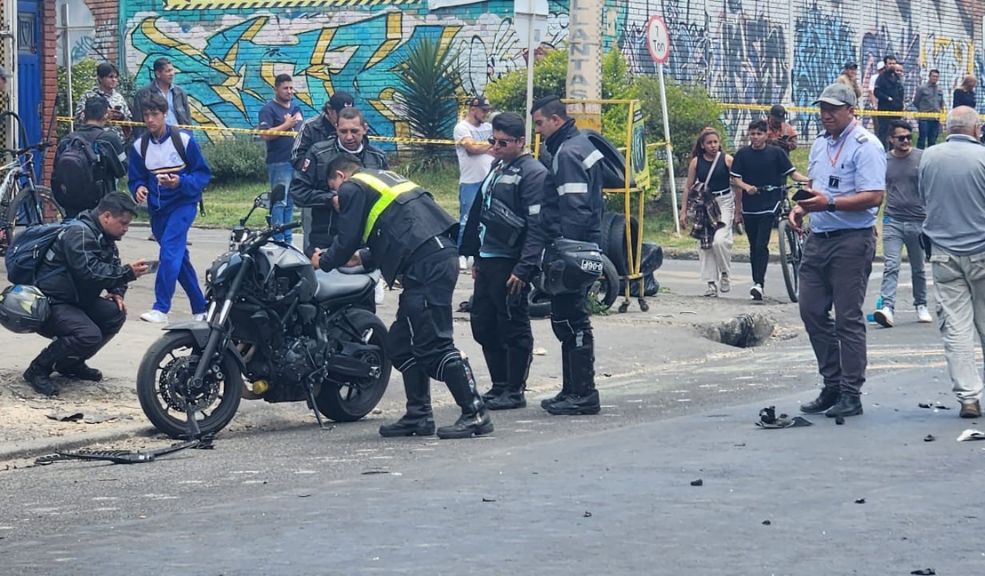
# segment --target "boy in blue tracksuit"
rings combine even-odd
[[[147,202],[152,230],[160,245],[160,263],[155,282],[156,301],[152,309],[141,315],[141,320],[157,323],[166,323],[177,280],[188,295],[195,319],[205,319],[206,303],[187,249],[187,235],[196,215],[202,192],[210,180],[211,173],[198,145],[190,134],[167,125],[165,118],[168,107],[167,101],[159,93],[144,95],[140,104],[147,130],[141,138],[137,138],[129,155],[128,187],[138,202]]]

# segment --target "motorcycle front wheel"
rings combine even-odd
[[[138,398],[143,411],[155,428],[174,438],[188,435],[186,404],[190,399],[195,409],[196,420],[202,434],[214,434],[222,429],[231,421],[239,406],[243,386],[241,373],[235,360],[228,354],[224,354],[218,370],[207,373],[202,385],[196,389],[190,390],[188,384],[194,373],[202,351],[191,334],[187,332],[168,332],[147,350],[138,369],[137,380]]]
[[[349,323],[349,336],[354,342],[358,338],[360,342],[374,346],[376,350],[362,353],[358,360],[365,362],[375,369],[376,376],[368,378],[352,378],[345,381],[332,381],[324,383],[315,399],[318,410],[329,419],[339,422],[352,422],[360,419],[373,410],[382,398],[389,383],[392,365],[386,349],[387,328],[378,317],[367,311],[353,308],[342,321]]]

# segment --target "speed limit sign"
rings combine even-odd
[[[647,23],[647,45],[650,53],[655,62],[659,64],[667,64],[670,54],[670,43],[669,32],[665,21],[662,16],[651,16]]]

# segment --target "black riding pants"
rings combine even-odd
[[[115,302],[100,298],[84,307],[68,304],[56,304],[52,305],[49,319],[41,331],[42,335],[51,338],[57,338],[59,357],[53,359],[56,363],[65,360],[87,360],[93,356],[120,331],[127,317],[118,307]]]
[[[453,244],[420,257],[415,257],[403,273],[401,282],[403,289],[400,295],[396,318],[389,331],[388,343],[394,368],[403,372],[418,364],[433,378],[444,381],[442,370],[449,361],[460,358],[460,353],[456,348],[453,340],[452,299],[459,272],[458,267],[457,248]]]

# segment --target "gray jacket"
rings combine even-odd
[[[175,117],[180,125],[191,125],[190,107],[188,97],[184,90],[176,85],[172,85],[174,113]],[[140,103],[141,99],[154,92],[160,92],[156,84],[153,82],[137,90],[135,95],[132,110],[132,117],[135,122],[143,122],[143,112]],[[144,133],[145,129],[143,126],[135,126],[132,132],[132,138],[134,141]]]
[[[938,85],[932,85],[928,82],[918,87],[914,95],[913,101],[913,105],[918,112],[926,112],[935,113],[940,112],[943,108],[943,95]]]

